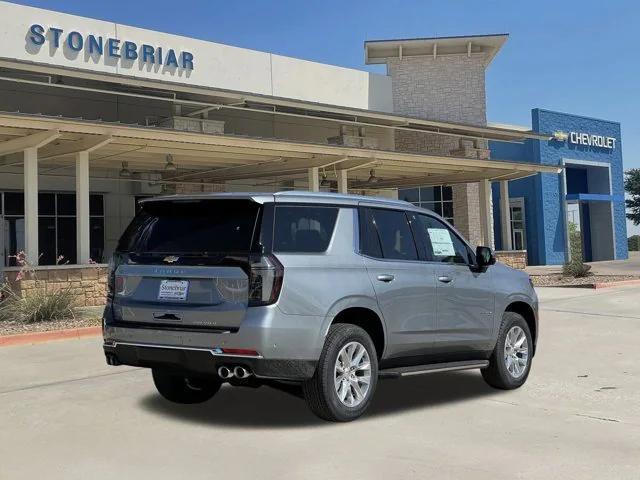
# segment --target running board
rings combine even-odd
[[[489,361],[485,360],[477,361],[463,361],[422,365],[406,367],[392,368],[380,370],[378,373],[379,378],[397,378],[407,376],[426,374],[431,373],[454,371],[481,368],[479,369],[485,368],[489,365]]]

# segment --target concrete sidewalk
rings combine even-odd
[[[640,467],[640,367],[636,348],[640,337],[639,287],[596,290],[541,288],[541,315],[539,347],[527,385],[516,391],[496,391],[488,387],[477,372],[444,373],[381,382],[369,414],[352,424],[329,424],[315,418],[300,399],[266,387],[257,389],[223,388],[219,395],[203,405],[185,406],[169,404],[156,394],[148,370],[106,366],[98,337],[0,349],[0,416],[3,422],[0,437],[0,478],[15,480],[40,478],[72,480],[212,478],[229,477],[236,479],[325,479],[524,478],[529,479],[584,478],[637,479]]]
[[[587,262],[592,267],[591,272],[595,275],[635,275],[640,276],[640,252],[629,252],[629,259],[625,260],[594,262]],[[562,274],[562,265],[545,265],[543,266],[529,266],[524,270],[531,275],[537,275]]]

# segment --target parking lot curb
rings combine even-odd
[[[0,347],[19,345],[44,343],[50,341],[66,339],[79,338],[90,336],[95,336],[100,334],[102,330],[99,325],[94,327],[88,327],[38,332],[0,336]]]
[[[598,283],[590,284],[590,288],[598,289],[607,288],[611,288],[619,286],[640,285],[640,279],[638,280],[625,280],[614,282],[602,283]]]

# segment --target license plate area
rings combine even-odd
[[[189,287],[189,281],[185,280],[161,280],[158,292],[158,300],[173,301],[186,301]]]

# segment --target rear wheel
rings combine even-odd
[[[349,324],[337,324],[330,327],[314,376],[303,384],[304,397],[311,410],[320,418],[331,421],[351,421],[362,415],[369,405],[376,387],[378,371],[376,350],[370,337],[362,328]]]
[[[159,393],[166,399],[174,403],[187,404],[192,404],[205,402],[214,396],[220,388],[222,383],[217,379],[193,377],[188,377],[171,373],[157,369],[153,369],[152,372],[154,383]]]
[[[517,388],[524,384],[530,372],[533,343],[529,327],[525,320],[520,314],[513,312],[504,312],[497,343],[487,368],[482,370],[482,375],[485,381],[493,387],[506,390]]]

